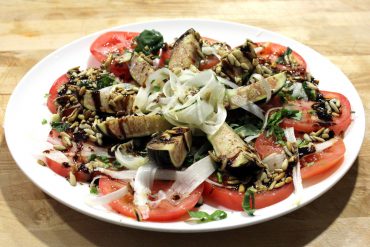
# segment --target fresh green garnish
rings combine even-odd
[[[298,110],[289,110],[284,108],[282,109],[277,111],[272,114],[268,119],[266,128],[267,130],[267,135],[268,137],[272,135],[276,137],[277,141],[282,141],[282,140],[284,136],[284,132],[282,128],[278,125],[283,121],[284,118],[291,118],[296,120],[300,120],[302,118],[302,114],[303,113]]]
[[[107,156],[102,156],[94,154],[92,154],[91,156],[90,154],[89,161],[91,161],[98,160],[106,164],[109,163],[110,160],[109,159]]]
[[[307,82],[303,82],[302,85],[305,92],[308,97],[309,100],[316,101],[317,99],[317,95],[316,90],[309,87],[308,88]]]
[[[50,95],[50,93],[45,93],[44,96],[44,98],[48,98]]]
[[[201,211],[188,211],[189,214],[192,219],[190,220],[193,220],[197,222],[198,223],[204,223],[208,222],[221,220],[226,218],[227,217],[227,213],[221,210],[217,210],[212,213],[213,214],[208,214],[207,212]]]
[[[90,189],[90,193],[93,194],[98,194],[97,186],[91,186]]]
[[[240,137],[244,138],[248,136],[250,136],[257,135],[260,131],[259,127],[258,129],[254,124],[247,123],[234,129],[234,130]]]
[[[250,189],[246,189],[248,190],[245,192],[244,198],[242,203],[242,207],[245,212],[250,216],[254,216],[255,208],[255,200],[254,191]]]
[[[159,86],[154,86],[153,88],[153,92],[159,92],[161,89],[161,87]]]
[[[223,182],[223,180],[221,172],[217,172],[216,174],[217,180],[218,183],[222,184]]]
[[[45,119],[43,119],[41,123],[43,124],[41,125],[43,125],[47,124],[47,120]]]
[[[67,130],[70,126],[70,124],[69,123],[59,122],[51,122],[50,124],[52,128],[56,130],[58,132],[62,132]]]
[[[284,53],[280,56],[278,58],[276,61],[276,63],[283,64],[285,64],[285,60],[284,57],[287,56],[289,57],[291,55],[292,51],[290,47],[287,47],[287,48]]]
[[[135,38],[137,45],[135,49],[136,52],[142,52],[146,55],[154,54],[156,53],[162,48],[163,44],[163,37],[161,33],[155,30],[145,30],[139,34],[140,35]]]
[[[104,87],[112,86],[115,80],[114,78],[110,77],[111,76],[104,74],[106,75],[102,75],[97,81],[97,89],[106,88]]]

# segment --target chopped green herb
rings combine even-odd
[[[47,120],[45,119],[43,119],[41,123],[43,124],[41,125],[43,125],[47,124]]]
[[[159,92],[161,89],[161,87],[159,86],[154,86],[153,88],[153,92]]]
[[[58,132],[62,132],[67,130],[70,126],[70,124],[69,123],[59,122],[51,122],[50,124],[52,128],[56,130]]]
[[[44,93],[44,98],[48,98],[50,95],[50,93],[46,93],[45,95]]]
[[[242,207],[245,212],[250,216],[254,216],[255,208],[255,200],[254,191],[250,190],[252,189],[247,189],[247,191],[245,193],[244,198],[242,203]]]
[[[257,135],[260,131],[260,129],[253,124],[248,123],[234,129],[234,130],[240,137],[244,138],[248,136],[250,136]]]
[[[283,121],[284,118],[291,118],[296,120],[300,120],[302,116],[301,112],[297,110],[289,110],[284,108],[280,110],[273,113],[268,119],[266,128],[267,130],[267,136],[271,136],[272,134],[276,137],[277,141],[282,141],[282,140],[284,136],[284,132],[282,128],[278,125]]]
[[[223,183],[223,180],[221,172],[217,172],[216,174],[217,178],[217,182],[221,184]]]
[[[154,54],[156,53],[162,48],[163,44],[163,37],[161,33],[155,30],[145,30],[142,32],[135,38],[137,45],[135,49],[136,52],[142,52],[146,55]]]
[[[280,56],[278,58],[276,61],[276,63],[283,64],[285,64],[285,60],[284,57],[287,56],[289,57],[291,55],[292,51],[290,47],[287,47],[287,48],[284,53]]]
[[[115,79],[106,74],[104,75],[102,75],[97,81],[97,89],[106,88],[104,87],[112,86],[115,80]]]
[[[97,186],[91,186],[90,189],[90,193],[93,194],[98,194],[98,191]]]
[[[212,213],[213,214],[208,214],[207,212],[199,211],[188,211],[189,214],[192,219],[190,220],[194,220],[198,223],[204,223],[208,222],[221,220],[226,218],[227,217],[227,213],[221,210],[217,210]]]
[[[108,157],[106,156],[100,156],[95,154],[91,154],[93,155],[90,155],[89,160],[90,161],[98,160],[106,164],[108,164],[110,161]]]
[[[302,85],[304,90],[307,95],[309,100],[316,101],[317,99],[317,94],[315,89],[308,87],[307,82],[303,82]]]

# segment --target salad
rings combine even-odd
[[[254,42],[248,39],[244,43],[232,48],[227,43],[203,37],[193,29],[189,29],[172,43],[166,43],[161,33],[155,30],[145,30],[140,33],[119,31],[103,33],[91,44],[90,52],[100,65],[82,70],[79,66],[72,68],[54,82],[47,95],[47,106],[52,114],[50,121],[51,130],[47,140],[48,145],[38,162],[68,180],[73,187],[78,183],[88,183],[93,197],[86,202],[92,206],[101,205],[108,206],[119,214],[141,221],[158,221],[193,220],[197,222],[206,222],[227,218],[227,212],[219,209],[210,214],[197,209],[204,203],[220,208],[245,212],[252,217],[255,210],[275,204],[294,194],[298,204],[302,194],[302,182],[319,176],[338,167],[342,162],[345,151],[342,135],[351,123],[351,107],[347,98],[339,93],[319,90],[319,81],[309,73],[304,59],[289,47],[269,42]]]

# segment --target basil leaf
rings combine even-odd
[[[70,126],[70,124],[62,122],[51,122],[50,124],[52,128],[56,130],[58,132],[62,132],[67,130]]]
[[[162,48],[163,44],[163,37],[161,33],[155,30],[145,30],[139,34],[140,35],[135,38],[137,45],[135,49],[136,52],[142,52],[146,55],[154,54],[156,53]]]
[[[110,77],[111,76],[104,74],[106,75],[102,75],[97,81],[97,89],[99,89],[107,87],[112,86],[115,80],[114,78]]]
[[[250,216],[254,216],[255,208],[255,201],[254,192],[249,189],[245,192],[244,198],[242,203],[242,207],[245,212]]]
[[[90,186],[90,193],[92,194],[96,194],[97,196],[98,192],[98,191],[96,186],[92,186],[91,188]]]
[[[212,213],[213,214],[208,214],[207,212],[199,211],[188,211],[189,216],[193,219],[190,220],[194,220],[198,223],[203,223],[208,222],[221,220],[226,218],[227,217],[227,213],[221,210],[217,210]]]
[[[267,136],[274,135],[278,141],[282,140],[284,136],[284,132],[280,126],[279,125],[283,120],[285,118],[291,118],[297,120],[301,120],[302,116],[302,112],[301,112],[297,110],[289,110],[284,108],[280,110],[273,113],[269,118],[267,122],[266,131],[267,129]]]
[[[210,215],[210,216],[214,222],[215,221],[225,219],[227,217],[227,213],[221,210],[217,210]]]

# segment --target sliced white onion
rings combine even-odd
[[[223,84],[224,84],[228,86],[229,86],[229,87],[234,89],[239,87],[238,85],[224,78],[217,76],[217,80]]]
[[[250,78],[254,78],[262,83],[261,84],[261,85],[264,90],[266,93],[266,102],[270,101],[272,93],[271,87],[269,83],[262,75],[255,73],[253,74],[252,74]]]
[[[282,168],[282,164],[285,159],[286,159],[286,155],[283,153],[273,153],[269,155],[262,160],[264,164],[266,164],[267,165],[270,172],[273,172],[275,168],[276,169],[280,169]]]
[[[288,89],[292,90],[292,92],[291,96],[298,99],[302,99],[306,101],[308,100],[308,97],[304,90],[303,85],[302,87],[302,83],[295,83]]]
[[[149,216],[148,198],[151,193],[151,189],[150,189],[153,183],[157,167],[151,164],[143,166],[142,166],[138,169],[135,177],[133,189],[134,189],[134,197],[133,201],[134,205],[136,205],[138,210],[140,213],[143,219],[147,219]]]
[[[128,193],[128,190],[127,186],[125,186],[113,192],[102,196],[94,197],[89,198],[85,200],[86,204],[87,204],[90,206],[95,206],[104,205],[108,204],[113,201],[121,198],[124,196]]]
[[[326,149],[334,145],[338,140],[337,138],[333,138],[329,140],[322,143],[314,144],[315,150],[315,152],[321,152]]]
[[[297,205],[301,203],[300,202],[302,194],[303,189],[302,180],[300,168],[300,163],[299,158],[296,166],[293,167],[292,175],[295,192],[296,197],[296,201],[295,202]],[[296,139],[294,131],[294,128],[291,127],[289,128],[284,129],[284,131],[287,141],[294,143],[296,143]]]
[[[239,96],[240,95],[235,95],[230,98],[232,104],[236,105],[249,112],[261,119],[264,120],[265,118],[265,114],[264,114],[262,109],[258,106],[252,102],[249,101],[243,97]]]
[[[149,161],[147,157],[140,156],[138,155],[134,156],[134,155],[128,153],[122,152],[121,147],[118,147],[116,151],[115,152],[115,157],[118,162],[123,166],[130,170],[136,170],[140,167],[148,163],[148,161]]]
[[[94,169],[96,170],[94,171],[98,171],[115,179],[126,180],[130,180],[135,178],[137,171],[135,170],[131,170],[115,171],[99,167],[98,167]],[[182,176],[182,171],[171,170],[167,169],[157,169],[156,173],[155,174],[155,179],[160,180],[176,180],[177,177]]]
[[[189,194],[194,190],[210,176],[215,170],[215,166],[211,158],[208,156],[198,161],[186,169],[180,177],[174,182],[169,191],[169,193],[183,195],[187,196]]]
[[[202,53],[209,56],[209,55],[213,55],[218,56],[217,51],[218,50],[214,47],[210,46],[203,46],[202,49]]]
[[[45,152],[45,157],[56,162],[60,164],[65,163],[70,163],[70,161],[66,155],[62,152],[57,150],[47,150],[46,154]]]

